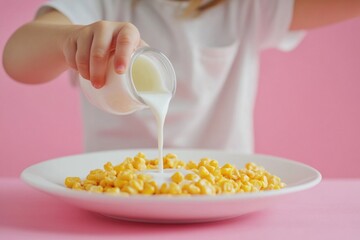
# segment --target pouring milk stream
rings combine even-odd
[[[168,58],[160,52],[151,48],[145,47],[135,51],[131,58],[130,65],[126,73],[120,75],[115,73],[113,62],[113,57],[109,62],[107,73],[105,86],[100,89],[96,89],[91,85],[90,81],[80,78],[80,84],[83,92],[90,102],[102,110],[113,114],[122,115],[129,114],[135,111],[146,108],[150,108],[157,122],[158,134],[158,145],[159,173],[163,173],[163,156],[162,152],[163,146],[163,132],[164,124],[170,101],[175,92],[176,86],[176,78],[174,70]],[[151,174],[155,176],[159,174]]]
[[[158,157],[160,166],[159,167],[159,171],[163,174],[163,156],[162,152],[163,148],[163,133],[165,118],[168,111],[169,104],[172,97],[172,93],[168,91],[161,80],[161,76],[159,72],[149,59],[142,56],[139,56],[135,61],[133,65],[132,70],[133,81],[136,89],[139,95],[145,103],[149,106],[151,110],[154,115],[157,122],[158,134],[158,149],[159,153]]]

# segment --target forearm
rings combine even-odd
[[[295,30],[310,29],[320,27],[331,24],[339,22],[360,16],[360,0],[295,0],[293,19],[290,28],[291,30]]]
[[[15,80],[26,83],[40,83],[48,81],[56,77],[68,68],[65,59],[62,48],[65,40],[69,33],[74,30],[77,26],[69,24],[62,25],[43,22],[34,21],[23,26],[14,33],[8,41],[5,47],[3,55],[3,62],[6,72]]]
[[[91,81],[95,88],[100,88],[105,84],[106,76],[106,71],[110,55],[114,53],[114,66],[117,73],[121,74],[125,72],[133,50],[142,45],[139,31],[135,26],[129,23],[123,22],[97,21],[88,25],[73,25],[67,17],[61,13],[55,10],[51,10],[36,17],[36,20],[19,28],[7,42],[3,55],[3,61],[6,72],[15,80],[26,83],[39,83],[51,80],[70,67],[78,72],[82,77]]]

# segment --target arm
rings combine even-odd
[[[74,25],[62,14],[55,10],[52,10],[38,17],[33,21],[22,26],[10,37],[5,47],[3,55],[3,61],[4,67],[9,76],[20,82],[27,83],[40,83],[48,81],[54,78],[66,70],[70,67],[78,71],[86,79],[91,80],[94,86],[99,88],[105,83],[105,73],[108,59],[111,52],[115,52],[115,68],[118,73],[123,73],[126,68],[132,52],[141,42],[139,33],[135,27],[128,23],[124,23],[100,21],[89,25]]]
[[[6,72],[15,80],[26,83],[40,83],[52,79],[68,68],[64,58],[61,46],[61,43],[65,41],[66,36],[73,30],[75,26],[72,26],[70,21],[64,16],[58,12],[52,11],[45,15],[40,17],[32,22],[24,25],[17,30],[9,39],[5,47],[3,55],[3,62]]]
[[[292,22],[290,26],[290,30],[298,30],[311,29],[346,20],[360,16],[360,0],[295,0],[294,12]]]

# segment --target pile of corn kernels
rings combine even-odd
[[[83,190],[91,192],[112,194],[117,195],[132,195],[136,194],[145,195],[206,195],[229,194],[248,192],[256,192],[270,190],[277,190],[285,187],[285,185],[278,176],[273,175],[268,172],[262,167],[251,162],[247,163],[243,169],[238,169],[230,164],[226,164],[221,167],[215,159],[203,158],[197,163],[190,161],[186,163],[178,158],[175,154],[167,154],[164,158],[164,169],[185,169],[190,172],[185,175],[178,171],[173,174],[169,183],[163,183],[159,186],[154,180],[152,176],[142,172],[143,170],[158,169],[158,159],[151,160],[147,159],[145,155],[140,152],[134,158],[129,157],[119,164],[114,166],[109,161],[104,165],[103,169],[97,169],[90,171],[85,180],[82,180],[78,177],[67,177],[65,180],[66,187],[76,190]]]

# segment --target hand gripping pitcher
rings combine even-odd
[[[91,103],[100,109],[109,113],[120,115],[126,115],[150,106],[144,99],[147,93],[169,93],[173,96],[176,89],[176,78],[174,69],[170,61],[164,54],[157,50],[149,47],[145,47],[137,50],[132,55],[128,69],[124,74],[117,74],[114,69],[113,56],[110,58],[107,70],[106,81],[105,85],[99,89],[94,88],[89,80],[83,79],[80,75],[80,85],[84,94]]]

